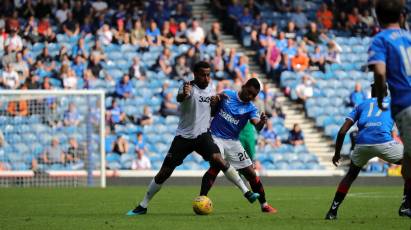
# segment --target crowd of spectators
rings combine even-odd
[[[99,82],[103,82],[108,91],[107,95],[110,100],[106,113],[106,152],[121,155],[133,152],[138,156],[131,168],[142,169],[151,168],[146,156],[147,150],[142,133],[137,134],[137,141],[131,140],[127,137],[114,132],[117,125],[124,126],[131,123],[141,127],[153,124],[153,114],[159,114],[164,117],[178,115],[180,111],[173,98],[172,90],[168,89],[168,81],[186,81],[192,78],[192,67],[198,60],[206,60],[211,63],[217,92],[228,87],[237,89],[251,77],[257,77],[250,71],[248,57],[234,49],[226,50],[221,39],[221,24],[215,21],[208,32],[202,26],[202,18],[193,18],[190,4],[187,0],[164,1],[107,1],[97,0],[53,1],[49,0],[29,1],[17,1],[5,0],[0,13],[0,46],[1,64],[0,87],[4,89],[89,89],[96,88]],[[252,44],[258,52],[258,59],[272,77],[277,80],[280,73],[285,70],[300,72],[315,68],[324,71],[325,63],[339,62],[338,54],[341,50],[337,43],[326,36],[326,30],[329,25],[329,16],[326,5],[321,7],[321,22],[309,22],[302,7],[276,0],[274,6],[279,12],[291,14],[293,19],[284,26],[265,22],[261,12],[268,2],[260,1],[248,1],[244,6],[233,0],[226,9],[227,15],[236,24],[223,23],[224,27],[231,24],[232,32],[250,36]],[[121,102],[136,98],[134,81],[150,82],[150,72],[154,72],[165,76],[167,80],[163,84],[161,92],[155,95],[162,99],[157,111],[152,110],[156,107],[145,106],[142,115],[133,116],[129,115]],[[63,117],[57,117],[56,113],[57,101],[49,100],[42,104],[47,115],[47,123],[52,127],[75,127],[83,120],[74,104],[68,104]],[[77,151],[79,144],[76,139],[70,139],[70,149],[58,150],[59,144],[53,140],[51,146],[32,164],[52,162],[63,164],[67,162],[78,162],[81,156]],[[266,84],[256,100],[255,104],[271,118],[284,118],[281,107]],[[30,101],[9,102],[9,116],[26,116],[31,114]],[[260,145],[282,146],[281,140],[270,123],[263,132]],[[301,131],[297,128],[290,133],[290,138],[282,142],[297,145],[303,143]],[[301,99],[305,100],[309,95],[309,87],[304,85],[301,90]],[[109,70],[114,66],[121,69],[120,74]],[[126,56],[127,51],[133,51],[137,56]],[[316,47],[313,52],[308,52],[310,46]],[[218,5],[221,1],[213,1],[214,5]]]

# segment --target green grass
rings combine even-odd
[[[72,188],[74,189],[19,188],[0,189],[0,229],[112,229],[179,229],[205,229],[209,230],[228,229],[357,229],[365,230],[370,229],[410,229],[411,219],[398,217],[397,211],[402,194],[402,187],[364,187],[354,186],[339,211],[339,219],[335,221],[327,221],[323,220],[335,191],[335,187],[269,187],[265,189],[270,203],[280,211],[276,214],[267,214],[261,213],[258,204],[249,205],[236,188],[232,187],[216,186],[209,195],[214,204],[214,212],[208,216],[197,216],[192,213],[191,202],[199,190],[198,186],[190,187],[164,186],[163,190],[159,192],[150,205],[148,214],[143,216],[129,217],[124,215],[145,194],[145,187],[112,187],[105,189]]]

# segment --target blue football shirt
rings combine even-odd
[[[223,92],[229,97],[221,101],[218,106],[216,114],[214,118],[211,123],[210,129],[212,134],[218,137],[225,139],[229,139],[236,140],[239,138],[239,134],[248,121],[253,118],[259,118],[257,109],[255,105],[251,102],[246,103],[241,101],[236,91],[230,90],[224,90]]]
[[[411,106],[411,33],[401,29],[386,29],[375,36],[369,49],[369,55],[368,64],[385,63],[387,72],[386,75],[392,99],[391,105],[394,116],[407,107]]]
[[[357,144],[364,144],[368,145],[385,143],[393,140],[391,133],[393,128],[394,122],[391,116],[391,111],[388,109],[384,111],[380,110],[376,98],[372,98],[366,100],[362,103],[354,108],[354,110],[349,114],[347,118],[357,123],[359,131],[356,141]],[[390,100],[386,97],[383,102],[389,104]]]

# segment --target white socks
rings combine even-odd
[[[154,180],[154,178],[153,178],[148,187],[148,189],[146,195],[145,195],[143,200],[140,202],[140,206],[144,207],[142,208],[147,208],[149,202],[154,196],[161,188],[162,184],[157,184]]]
[[[243,181],[240,177],[237,171],[230,165],[230,166],[224,173],[227,178],[228,179],[238,187],[242,192],[244,194],[250,190],[246,187],[246,186]]]

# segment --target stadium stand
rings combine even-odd
[[[237,52],[221,42],[219,28],[213,28],[213,36],[207,35],[208,29],[202,25],[203,18],[194,18],[191,3],[184,0],[135,2],[75,1],[71,4],[60,2],[56,4],[48,1],[22,2],[6,0],[0,15],[1,90],[22,88],[35,89],[102,89],[106,91],[106,107],[111,113],[107,115],[108,130],[106,134],[107,169],[131,169],[132,163],[136,159],[137,133],[142,132],[144,136],[145,148],[153,169],[158,169],[173,137],[178,121],[176,115],[161,116],[159,112],[165,95],[169,93],[176,95],[180,82],[192,78],[191,67],[197,60],[210,60],[215,70],[213,80],[217,90],[227,87],[235,88],[250,76],[246,73],[250,71],[245,54]],[[223,1],[214,0],[211,4],[222,19],[222,28],[239,35],[241,43],[258,51],[257,59],[270,78],[278,82],[293,100],[297,99],[296,88],[304,72],[297,72],[287,63],[275,63],[275,68],[267,68],[267,47],[272,47],[273,40],[291,59],[297,47],[271,35],[267,36],[259,32],[264,25],[270,28],[271,33],[298,43],[298,48],[310,56],[314,55],[315,45],[312,40],[318,38],[318,47],[328,58],[323,71],[309,67],[304,73],[310,75],[316,82],[313,86],[313,95],[303,103],[308,117],[314,119],[318,128],[323,128],[326,135],[334,139],[339,126],[350,108],[344,104],[357,81],[367,90],[372,76],[362,70],[367,57],[366,52],[371,33],[375,32],[371,22],[363,28],[357,28],[352,25],[341,25],[341,20],[336,19],[335,26],[323,33],[327,22],[321,21],[318,26],[324,36],[314,30],[303,27],[326,11],[319,1],[296,1],[295,5],[283,5],[282,1],[272,5],[265,1],[248,1],[246,7],[236,4],[224,6]],[[0,125],[5,141],[0,147],[0,168],[8,170],[33,170],[33,160],[42,154],[53,138],[57,138],[63,150],[68,148],[70,137],[75,137],[80,144],[84,143],[86,129],[82,121],[78,127],[63,125],[64,117],[54,117],[50,114],[50,120],[44,121],[35,114],[10,114],[10,103],[2,103],[0,110]],[[322,169],[318,157],[308,151],[305,145],[293,146],[287,143],[289,130],[284,126],[284,117],[272,116],[274,132],[280,137],[282,144],[276,148],[269,145],[258,148],[257,158],[266,170],[301,170]],[[84,114],[88,105],[84,99],[73,101],[64,100],[56,101],[58,110],[56,114],[64,114],[71,101],[75,104],[79,114]],[[208,165],[196,157],[189,156],[179,170],[206,169]],[[120,136],[127,145],[122,154],[116,154],[111,146]],[[49,167],[55,170],[64,169],[77,169],[82,167],[81,160],[74,164]],[[153,121],[143,125],[140,119],[149,116]],[[118,108],[111,108],[113,99],[117,100]],[[348,150],[350,146],[348,139],[343,149]],[[362,11],[364,22],[370,18]],[[142,111],[145,105],[152,113]],[[119,112],[120,121],[113,115]],[[338,5],[331,5],[333,13]],[[128,75],[129,82],[121,80]],[[295,26],[289,24],[290,20],[294,20]],[[35,105],[28,103],[28,110]],[[301,2],[305,2],[303,10],[300,6]],[[377,167],[368,167],[373,171]]]

